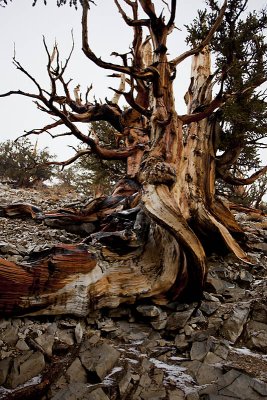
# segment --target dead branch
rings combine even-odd
[[[224,182],[237,186],[249,185],[253,183],[260,177],[264,175],[267,171],[267,166],[264,166],[264,167],[253,174],[248,178],[238,178],[233,176],[228,173],[229,174],[224,173],[219,169],[217,169],[218,176],[222,179],[223,179]]]
[[[89,7],[86,1],[83,3],[82,26],[82,42],[83,44],[82,49],[85,55],[98,66],[104,69],[109,69],[132,76],[139,79],[147,80],[153,78],[153,74],[149,71],[138,71],[131,67],[127,67],[103,61],[102,59],[97,57],[91,49],[89,45],[88,36],[88,15]]]
[[[127,25],[134,27],[139,26],[149,26],[149,19],[133,19],[127,16],[127,15],[121,6],[118,0],[114,0],[119,12],[122,16]],[[133,2],[128,2],[127,4],[131,6],[132,8],[137,3]]]
[[[227,0],[225,0],[223,5],[217,18],[214,24],[207,35],[205,39],[196,47],[183,53],[171,61],[172,66],[176,66],[188,57],[198,53],[203,50],[203,48],[209,44],[214,34],[220,25],[224,16],[227,5]]]

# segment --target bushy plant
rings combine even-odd
[[[15,141],[9,140],[0,143],[0,176],[2,180],[9,180],[19,187],[29,187],[34,186],[52,178],[54,171],[54,166],[47,164],[53,160],[54,156],[50,154],[47,148],[38,150],[36,146],[32,145],[29,139],[25,138],[21,138]]]

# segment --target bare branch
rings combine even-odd
[[[170,18],[167,24],[167,27],[170,28],[173,26],[175,18],[176,12],[176,2],[177,4],[176,0],[172,0],[171,5],[171,13]]]
[[[142,19],[140,20],[136,19],[132,19],[129,17],[127,15],[119,3],[118,0],[114,0],[115,3],[119,11],[127,25],[134,27],[137,26],[149,26],[149,19]],[[133,4],[131,3],[126,3],[133,7]]]
[[[54,161],[48,162],[42,165],[58,165],[64,167],[71,164],[81,157],[85,155],[89,155],[93,153],[92,152],[91,149],[85,149],[87,150],[83,150],[79,151],[72,157],[67,160],[63,161]]]
[[[85,55],[98,66],[105,69],[111,69],[118,72],[127,74],[131,74],[130,68],[106,62],[97,57],[91,49],[89,45],[88,36],[88,17],[89,5],[87,1],[84,1],[83,4],[82,25],[82,49]]]
[[[26,75],[35,85],[38,89],[39,90],[39,94],[42,95],[42,89],[41,87],[33,76],[26,71],[22,66],[15,58],[15,55],[13,58],[13,63],[16,67],[18,69]]]
[[[203,106],[203,111],[191,114],[187,114],[179,116],[178,117],[184,124],[188,124],[193,122],[197,122],[211,115],[214,110],[219,107],[225,102],[225,98],[220,95],[218,95],[207,105]]]
[[[141,114],[147,117],[151,117],[152,113],[151,110],[146,109],[140,105],[136,102],[133,96],[132,90],[128,91],[130,92],[125,92],[109,87],[109,88],[119,95],[123,95],[129,105]]]
[[[225,0],[223,5],[217,18],[214,24],[207,35],[205,39],[196,47],[183,53],[179,56],[172,60],[171,63],[174,66],[176,66],[188,57],[195,54],[199,53],[206,46],[210,43],[214,34],[220,25],[224,16],[227,5],[227,0]]]
[[[253,174],[248,178],[239,178],[232,176],[229,174],[221,174],[219,168],[218,171],[219,177],[224,180],[224,182],[237,186],[249,185],[256,181],[259,177],[263,176],[267,171],[267,166],[266,166],[261,169]]]
[[[151,0],[140,0],[140,3],[144,11],[149,17],[151,20],[155,20],[157,17],[155,12],[155,8],[154,5]]]
[[[19,90],[12,90],[14,91],[5,92],[7,93],[0,94],[0,97],[7,97],[14,94],[19,95],[21,95],[27,97],[38,99],[40,100],[40,96],[38,95],[33,94],[29,93]]]

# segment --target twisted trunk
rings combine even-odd
[[[160,62],[151,87],[152,116],[149,122],[136,111],[127,114],[129,130],[124,135],[140,149],[128,158],[128,179],[122,180],[110,197],[92,200],[81,212],[66,210],[46,215],[28,206],[27,213],[34,218],[41,218],[49,224],[59,225],[68,229],[73,223],[92,232],[79,246],[59,245],[49,251],[34,254],[26,265],[17,265],[0,258],[0,312],[7,314],[74,314],[80,316],[87,315],[92,309],[104,307],[115,307],[122,303],[132,303],[149,297],[158,304],[163,304],[171,300],[188,297],[192,300],[200,297],[207,273],[205,256],[208,245],[212,248],[215,241],[220,240],[220,245],[232,250],[240,258],[248,262],[246,255],[232,237],[229,230],[236,233],[241,232],[228,209],[215,198],[214,188],[216,164],[216,132],[214,121],[207,117],[191,123],[184,129],[184,119],[175,113],[171,69],[164,52],[159,56]],[[204,49],[193,57],[191,84],[187,96],[189,114],[197,114],[211,103],[210,60],[208,50]],[[2,215],[8,216],[25,212],[25,206],[15,207],[2,207]],[[150,130],[151,149],[147,153],[148,129]]]

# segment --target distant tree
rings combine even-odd
[[[76,180],[76,184],[81,191],[93,189],[102,191],[104,193],[109,193],[114,186],[116,182],[126,174],[126,164],[125,160],[105,160],[95,154],[90,156],[86,155],[79,158],[76,164],[76,168],[78,169],[78,175]],[[115,147],[119,148],[125,145],[122,135],[114,129],[111,125],[104,121],[99,121],[90,123],[89,135],[97,140],[100,145],[111,149]]]
[[[65,166],[57,168],[56,177],[62,185],[71,187],[81,193],[88,194],[96,193],[108,194],[119,179],[126,175],[126,160],[107,160],[103,159],[96,154],[91,154],[89,148],[83,144],[77,147],[77,153],[83,152],[87,153],[80,157],[70,166]],[[96,121],[89,124],[89,137],[94,138],[100,146],[110,149],[115,147],[119,148],[125,145],[122,135],[109,124],[105,121]]]
[[[49,152],[47,148],[39,150],[26,138],[22,138],[16,141],[7,140],[7,141],[0,143],[0,175],[1,179],[5,179],[13,181],[18,187],[28,187],[36,185],[50,179],[53,175],[54,167],[51,165],[44,165],[49,162],[50,162],[55,158]]]

